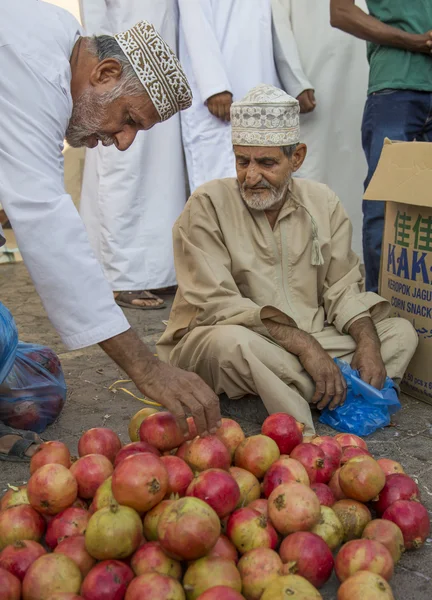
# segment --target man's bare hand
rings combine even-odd
[[[232,102],[232,94],[226,91],[226,92],[219,93],[212,96],[207,100],[207,107],[211,114],[223,121],[230,122],[230,109]]]
[[[383,389],[387,373],[379,348],[370,344],[358,345],[351,362],[351,368],[358,370],[362,380],[371,385],[379,390]]]
[[[316,105],[315,95],[314,94],[314,90],[310,89],[303,91],[297,98],[300,105],[300,113],[307,113],[311,112],[315,109]]]
[[[425,33],[419,35],[413,34],[413,51],[419,52],[421,53],[432,54],[432,30],[430,30]]]
[[[189,413],[193,416],[199,435],[214,434],[221,424],[221,417],[218,397],[198,375],[173,367],[158,361],[153,364],[144,382],[139,387],[142,392],[151,399],[161,404],[174,415],[184,434],[188,435],[188,429],[185,413]]]
[[[346,391],[347,387],[346,382],[339,368],[326,351],[322,348],[317,341],[308,347],[303,353],[299,355],[299,359],[304,368],[315,382],[315,393],[312,399],[312,403],[317,405],[317,408],[321,410],[328,406],[331,410],[344,403],[346,398]]]

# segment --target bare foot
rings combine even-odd
[[[157,308],[165,303],[164,301],[147,290],[141,291],[130,291],[114,292],[114,297],[121,306],[137,308]]]
[[[15,435],[6,435],[0,438],[0,453],[8,454],[10,450],[16,442],[23,438],[21,436]],[[38,441],[40,442],[35,442],[26,450],[25,455],[31,458],[37,450],[39,446],[42,442],[42,440]]]

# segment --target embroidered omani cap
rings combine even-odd
[[[192,103],[192,92],[184,72],[176,56],[156,30],[152,24],[144,20],[139,22],[129,29],[114,36],[119,45],[131,64],[134,70],[153,103],[163,122],[179,111],[189,108]]]
[[[248,92],[243,99],[232,103],[231,107],[232,145],[255,146],[287,146],[300,142],[299,109],[299,102],[282,90],[270,85],[259,84]]]

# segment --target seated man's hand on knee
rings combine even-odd
[[[379,338],[372,320],[368,317],[364,317],[353,323],[349,329],[349,333],[358,344],[351,363],[352,368],[359,371],[362,380],[380,390],[384,385],[387,373],[381,354],[381,346]]]

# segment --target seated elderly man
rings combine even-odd
[[[360,372],[362,379],[378,388],[382,387],[386,374],[397,381],[401,379],[417,345],[417,334],[408,321],[388,317],[389,305],[381,296],[364,291],[359,259],[351,249],[352,228],[344,208],[333,192],[325,185],[292,177],[306,157],[306,146],[300,143],[298,102],[279,89],[259,84],[231,108],[232,131],[237,177],[212,181],[198,188],[189,200],[174,228],[174,250],[179,288],[166,331],[158,344],[160,359],[198,374],[219,394],[223,392],[233,399],[249,394],[260,395],[269,413],[287,412],[303,423],[307,434],[315,432],[309,403],[321,409],[328,405],[333,408],[345,401],[346,383],[333,359],[338,357],[347,361]]]

